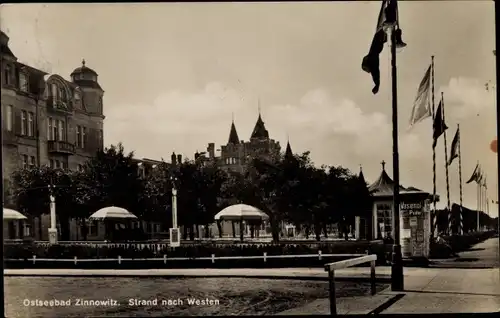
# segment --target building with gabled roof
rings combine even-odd
[[[215,143],[208,143],[207,156],[204,160],[215,161],[219,167],[226,171],[243,172],[248,162],[253,158],[270,158],[279,155],[281,148],[280,143],[269,137],[269,133],[259,111],[258,118],[248,141],[240,140],[239,138],[234,120],[232,121],[230,129],[228,141],[226,145],[222,145],[220,149],[220,156],[216,156]],[[196,157],[200,154],[197,153]],[[291,148],[288,150],[291,152]]]

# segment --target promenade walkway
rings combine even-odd
[[[451,268],[452,262],[444,260],[442,266],[438,263],[428,268],[422,268],[410,267],[404,268],[405,284],[405,292],[393,292],[388,289],[374,296],[343,298],[337,299],[337,306],[339,314],[388,313],[463,313],[486,312],[500,312],[500,271],[496,257],[498,249],[498,237],[476,245],[473,249],[460,255],[463,263],[466,255],[471,258],[471,253],[476,252],[474,259],[477,268],[465,268],[456,262],[457,268]],[[162,277],[242,277],[294,279],[312,279],[327,280],[327,273],[321,268],[240,269],[167,269],[127,270],[44,269],[4,269],[5,276],[122,276],[149,277],[153,276]],[[282,313],[295,315],[308,314],[329,314],[329,299],[319,299],[302,307],[292,309]],[[357,267],[335,271],[336,278],[342,279],[368,279],[370,274],[369,268],[363,267]],[[390,277],[391,267],[383,266],[376,268],[377,279],[387,281]],[[487,263],[488,266],[480,266]]]

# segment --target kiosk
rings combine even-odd
[[[428,259],[430,250],[431,220],[431,215],[430,204],[432,201],[432,194],[413,187],[406,187],[400,186],[400,243],[402,250],[402,256],[406,259]],[[374,239],[385,239],[394,237],[393,230],[393,190],[394,182],[387,174],[385,170],[385,162],[382,162],[382,170],[381,174],[377,180],[369,186],[369,190],[372,194],[374,199],[372,214],[372,231]],[[436,196],[436,200],[440,199]]]

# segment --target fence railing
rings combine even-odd
[[[209,257],[169,257],[166,255],[160,258],[123,258],[120,256],[117,258],[89,259],[78,259],[76,255],[73,259],[63,259],[41,258],[37,258],[35,254],[29,259],[17,259],[7,258],[3,261],[22,261],[26,260],[36,264],[36,262],[72,262],[76,265],[80,262],[116,262],[120,264],[125,261],[162,261],[165,265],[168,260],[173,261],[198,260],[211,260],[213,264],[217,260],[255,259],[263,259],[263,263],[269,259],[292,258],[317,258],[321,261],[323,257],[353,257],[366,256],[366,254],[323,254],[320,250],[317,254],[287,255],[268,255],[265,251],[263,255],[253,256],[216,256],[213,254]]]
[[[330,309],[331,315],[337,315],[336,299],[335,282],[335,270],[342,269],[370,262],[371,267],[370,272],[371,295],[375,295],[376,291],[376,277],[375,268],[377,257],[377,255],[365,255],[358,257],[326,264],[324,270],[328,272],[329,280],[329,291]]]

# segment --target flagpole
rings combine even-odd
[[[436,152],[434,144],[434,139],[433,141],[432,149],[433,169],[433,200],[432,198],[433,206],[433,221],[432,226],[431,237],[437,238],[437,223],[436,200]],[[435,75],[434,70],[434,56],[431,56],[431,84],[432,88],[431,93],[432,118],[434,123],[435,115],[435,84],[434,79]]]
[[[477,218],[476,231],[479,232],[479,227],[480,227],[479,223],[480,207],[480,186],[478,182],[477,187]]]
[[[463,212],[462,208],[463,204],[463,199],[462,178],[462,170],[461,151],[461,147],[460,128],[458,123],[457,125],[457,129],[459,133],[458,145],[459,173],[459,181],[460,201],[460,229],[459,231],[460,235],[464,235],[463,224]]]
[[[445,164],[446,183],[447,197],[448,220],[448,235],[452,235],[453,234],[452,227],[452,215],[451,211],[450,194],[449,172],[448,165],[447,144],[447,137],[446,130],[445,128],[443,132],[444,138],[443,137],[444,142]],[[443,121],[443,125],[445,125],[445,106],[444,101],[443,92],[441,92],[442,115]]]
[[[396,35],[395,24],[390,29],[390,42],[392,86],[392,128],[393,150],[393,177],[394,181],[393,196],[393,213],[394,235],[394,241],[392,257],[391,280],[391,287],[392,291],[404,291],[404,282],[402,258],[400,240],[400,197],[399,190],[400,186],[399,175],[399,162],[398,139],[398,115],[397,84],[396,47]],[[392,0],[390,4],[396,10],[397,1],[393,5]]]

